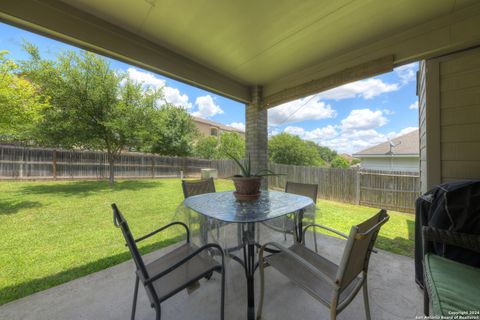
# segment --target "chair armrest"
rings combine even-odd
[[[335,280],[331,278],[312,265],[307,261],[293,252],[287,248],[277,243],[273,242],[265,243],[260,249],[259,254],[259,260],[262,264],[263,257],[263,253],[267,246],[271,246],[282,252],[286,254],[291,258],[297,261],[303,265],[311,272],[317,276],[325,281],[332,286],[336,286]]]
[[[145,285],[148,285],[159,279],[169,273],[173,271],[181,265],[187,262],[197,255],[201,253],[203,251],[210,248],[215,248],[220,252],[221,256],[221,263],[222,273],[225,270],[224,255],[223,249],[217,244],[211,243],[209,243],[205,245],[196,250],[165,270],[151,277],[145,281]]]
[[[188,227],[185,223],[177,221],[175,221],[173,222],[168,224],[150,233],[139,238],[135,239],[135,242],[138,242],[146,239],[166,229],[175,225],[180,225],[184,227],[186,231],[187,237],[187,243],[191,242],[190,241],[190,232]]]
[[[457,246],[474,251],[480,253],[480,235],[462,233],[435,228],[430,226],[427,226],[422,228],[425,245],[429,241],[434,242]]]
[[[319,224],[308,224],[303,230],[303,236],[302,238],[304,242],[306,232],[308,228],[312,227],[316,227],[327,230],[340,236],[346,239],[348,239],[348,235],[332,228],[327,227]]]

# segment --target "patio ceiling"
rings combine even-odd
[[[0,20],[151,70],[243,102],[251,102],[250,86],[263,85],[263,105],[268,107],[348,82],[391,70],[392,66],[480,44],[480,4],[474,0],[401,0],[395,1],[373,0],[306,0],[302,1],[254,0],[235,1],[213,0],[196,1],[150,0],[71,0],[67,1],[39,0],[3,0],[0,4]]]

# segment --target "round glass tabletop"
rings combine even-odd
[[[260,222],[276,218],[314,205],[312,200],[309,197],[282,192],[276,191],[262,191],[260,196],[257,200],[247,201],[237,201],[233,194],[233,191],[210,193],[192,196],[184,200],[184,205],[192,210],[197,212],[205,216],[218,220],[228,222],[241,223]]]

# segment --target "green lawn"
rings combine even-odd
[[[183,198],[179,179],[119,181],[112,190],[105,181],[43,182],[0,182],[0,305],[10,301],[105,268],[117,264],[130,258],[119,230],[113,227],[110,204],[115,201],[128,220],[134,235],[142,235],[173,220],[176,208]],[[383,228],[377,247],[408,256],[413,256],[413,215],[391,212],[391,221]],[[318,222],[347,232],[351,225],[359,222],[375,213],[376,209],[362,207],[327,201],[319,201]],[[145,253],[181,240],[180,229],[171,229],[141,244],[141,251]],[[233,189],[230,181],[219,180],[215,182],[218,191]]]

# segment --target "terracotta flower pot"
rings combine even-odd
[[[253,200],[258,198],[260,194],[260,189],[262,177],[233,177],[232,179],[234,183],[236,189],[235,196],[238,200]]]

